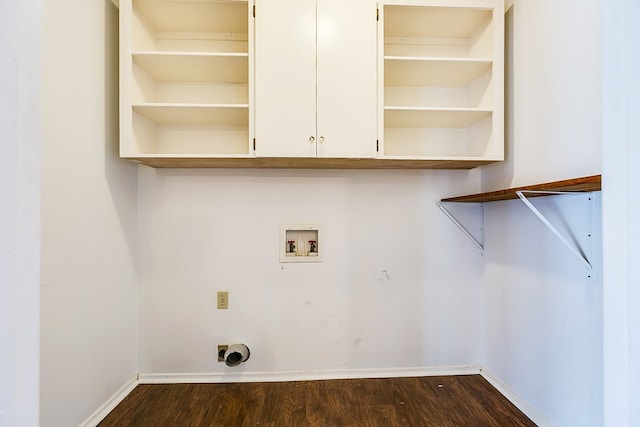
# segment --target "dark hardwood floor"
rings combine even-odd
[[[536,426],[480,375],[464,376],[335,380],[264,383],[138,385],[101,423],[99,427],[118,426],[275,426],[279,427],[328,426],[378,426],[382,427],[401,426],[471,426]]]

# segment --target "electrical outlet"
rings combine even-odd
[[[220,309],[228,309],[229,307],[229,299],[228,301],[229,296],[229,292],[227,291],[218,291],[217,294],[217,308]]]
[[[224,362],[224,357],[227,350],[229,346],[227,345],[218,345],[218,362]]]

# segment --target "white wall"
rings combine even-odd
[[[535,183],[558,180],[600,173],[601,72],[599,0],[517,0],[507,16],[513,22],[506,22],[510,27],[506,42],[508,67],[506,79],[506,112],[505,135],[507,142],[507,153],[505,162],[483,168],[482,178],[484,191]]]
[[[640,210],[640,178],[637,167],[637,161],[640,157],[640,125],[637,120],[640,115],[640,85],[637,78],[640,73],[640,58],[637,51],[640,41],[640,29],[637,24],[640,19],[640,4],[634,0],[602,1],[603,65],[603,169],[605,174],[603,182],[604,276],[604,345],[604,385],[605,425],[615,427],[640,426],[640,295],[639,290],[640,276],[636,263],[640,256],[640,228],[637,214]]]
[[[170,170],[140,169],[141,325],[140,372],[146,377],[168,373],[221,375],[218,380],[248,378],[260,373],[271,379],[361,375],[364,369],[368,375],[391,375],[429,367],[477,365],[480,357],[480,278],[482,260],[477,250],[434,205],[440,196],[479,191],[478,172],[458,171]],[[279,264],[279,224],[318,223],[324,225],[325,262],[317,264]],[[244,341],[251,349],[251,360],[237,368],[228,368],[216,360],[216,345]],[[229,290],[230,310],[215,310],[217,290]]]
[[[600,193],[595,193],[591,201],[587,195],[537,199],[533,202],[583,249],[595,268],[590,273],[519,200],[485,204],[485,232],[486,246],[483,304],[483,367],[529,406],[541,424],[548,422],[556,426],[598,426],[603,424],[602,388],[602,266],[600,244],[602,238]],[[482,174],[484,190],[531,184],[601,173],[600,4],[599,0],[517,0],[507,17],[507,102],[508,161],[485,168]]]
[[[117,159],[117,11],[110,1],[73,0],[62,2],[48,0],[43,2],[42,112],[43,120],[42,168],[41,359],[41,426],[71,426],[80,424],[137,373],[137,315],[138,291],[136,270],[137,232],[137,167]]]
[[[0,156],[0,427],[38,426],[39,291],[39,174],[40,126],[39,109],[40,1],[26,0],[19,2],[0,2],[0,145],[2,152]]]
[[[600,194],[535,199],[534,204],[582,249],[595,270],[586,269],[519,200],[488,204],[485,208],[485,232],[486,252],[484,300],[483,368],[506,384],[522,399],[537,411],[537,422],[545,420],[555,426],[602,426],[602,327],[601,239]]]

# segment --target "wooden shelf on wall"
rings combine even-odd
[[[498,201],[503,200],[518,199],[517,191],[522,191],[577,192],[592,192],[601,190],[601,175],[583,177],[534,185],[505,189],[496,191],[459,196],[442,199],[441,202],[457,202],[478,203]],[[537,194],[533,193],[526,195],[529,197],[542,196],[549,195],[544,193]]]

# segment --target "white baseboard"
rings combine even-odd
[[[382,378],[428,376],[465,375],[480,374],[480,366],[466,365],[464,366],[424,367],[408,368],[332,370],[322,371],[289,371],[267,372],[235,372],[191,374],[139,374],[139,384],[197,383],[219,383],[242,382],[278,382],[312,380],[341,379],[368,378]]]
[[[122,387],[95,412],[86,420],[82,423],[81,423],[79,427],[95,427],[136,387],[139,383],[139,376],[136,375]]]
[[[486,380],[502,394],[521,411],[535,423],[539,427],[553,427],[553,424],[548,420],[530,404],[520,396],[509,386],[502,380],[483,367],[480,373]]]

